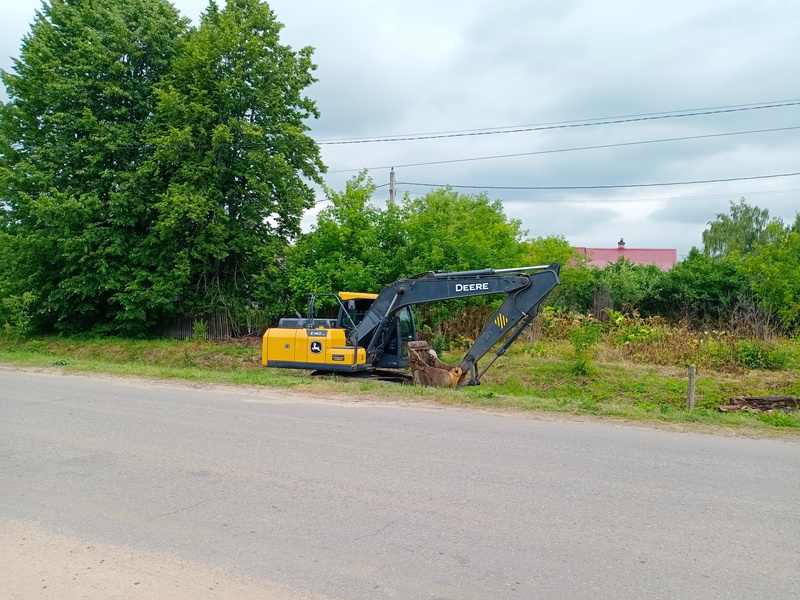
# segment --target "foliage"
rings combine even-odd
[[[664,330],[658,319],[643,321],[635,311],[630,317],[611,309],[608,316],[609,332],[609,340],[611,344],[617,346],[634,343],[649,343],[659,340],[664,334]]]
[[[14,341],[18,341],[31,332],[31,317],[30,308],[36,297],[30,292],[26,292],[19,296],[10,296],[0,299],[0,334]]]
[[[772,241],[757,245],[755,249],[743,259],[740,265],[740,271],[758,300],[761,307],[778,317],[781,329],[788,332],[800,328],[800,232],[782,229],[777,223],[772,223],[768,228]]]
[[[745,339],[741,339],[736,342],[735,347],[735,359],[736,363],[744,367],[755,369],[782,369],[786,364],[788,359],[786,353],[774,344],[767,343],[759,340]]]
[[[288,241],[299,233],[302,213],[314,203],[314,193],[305,180],[321,182],[320,173],[324,170],[316,143],[306,135],[305,119],[319,116],[314,102],[303,96],[303,90],[314,82],[310,47],[296,52],[279,42],[280,25],[268,5],[257,0],[229,0],[221,11],[212,3],[202,17],[199,28],[189,32],[167,78],[156,89],[158,101],[149,137],[156,149],[146,171],[158,203],[149,243],[158,250],[153,262],[160,269],[156,279],[181,292],[178,300],[185,312],[226,308],[255,299],[265,304],[279,294],[273,277]]]
[[[293,309],[301,310],[302,297],[313,291],[326,292],[346,291],[375,292],[398,279],[432,271],[465,270],[521,266],[525,249],[519,222],[506,218],[500,201],[490,201],[486,195],[464,195],[445,188],[418,198],[404,197],[401,206],[389,205],[383,210],[369,202],[377,187],[364,171],[349,181],[343,193],[325,190],[331,205],[320,211],[312,230],[299,236],[295,245],[287,250],[286,280],[294,298]],[[492,299],[478,298],[467,301],[454,301],[417,307],[418,316],[441,335],[443,323],[457,315],[462,316],[474,307],[492,304]],[[478,333],[469,327],[456,329],[451,337],[459,335],[472,336]]]
[[[768,210],[748,205],[742,197],[738,203],[731,202],[729,214],[718,213],[715,220],[709,222],[709,226],[702,234],[704,253],[711,257],[734,256],[743,256],[749,253],[759,244],[768,243],[772,238],[773,230],[766,228],[771,221]]]
[[[693,247],[688,256],[665,274],[657,296],[651,298],[647,306],[651,314],[658,314],[674,320],[685,320],[705,327],[722,322],[730,324],[730,317],[736,306],[744,296],[747,289],[747,282],[738,268],[738,262],[735,258],[728,256],[713,258]]]
[[[543,265],[558,262],[565,269],[569,267],[585,267],[589,259],[584,254],[580,253],[562,236],[549,236],[530,239],[522,242],[523,258],[524,266]]]
[[[775,427],[800,427],[800,419],[795,415],[778,410],[774,410],[772,411],[758,414],[758,419],[762,422]]]
[[[111,0],[102,4],[56,0],[44,4],[25,39],[13,73],[2,73],[10,101],[0,109],[0,195],[6,200],[8,232],[17,258],[13,266],[14,294],[36,292],[35,312],[39,323],[74,330],[87,329],[123,316],[126,310],[115,297],[127,287],[137,268],[131,261],[147,225],[151,203],[139,193],[137,173],[149,151],[142,144],[144,128],[155,108],[153,88],[168,70],[185,26],[172,5],[163,0]]]
[[[592,296],[596,286],[595,269],[588,268],[588,258],[571,246],[569,242],[562,236],[548,236],[528,240],[522,243],[525,254],[523,261],[526,265],[539,265],[557,262],[561,265],[560,279],[561,283],[548,298],[548,304],[565,310],[585,312],[590,311]]]
[[[384,211],[369,203],[376,187],[365,171],[347,182],[345,191],[341,194],[329,189],[325,191],[331,204],[319,212],[316,223],[310,232],[299,235],[295,245],[287,250],[287,278],[289,290],[295,299],[293,307],[297,311],[300,300],[313,291],[328,292],[348,291],[363,292],[379,292],[382,286],[392,282],[399,277],[393,264],[393,258],[402,240],[398,234],[399,222],[397,208],[390,206]]]
[[[661,285],[665,277],[664,272],[654,265],[635,265],[622,256],[616,262],[608,266],[599,273],[597,278],[598,284],[608,292],[613,302],[613,307],[624,314],[641,307],[643,302],[654,295]]]
[[[456,192],[449,188],[442,188],[417,198],[404,197],[401,211],[402,235],[405,242],[397,254],[396,263],[406,276],[429,271],[462,270],[527,266],[520,264],[524,257],[524,247],[521,242],[523,234],[520,221],[507,219],[500,200],[491,201],[486,194],[467,195]]]
[[[570,334],[570,338],[573,348],[573,353],[571,369],[574,374],[585,375],[589,374],[592,360],[595,354],[595,349],[601,338],[602,330],[599,323],[591,319],[587,319],[571,330]]]
[[[194,343],[201,343],[207,341],[207,331],[208,329],[206,321],[202,319],[198,319],[193,322],[192,335],[192,339]]]
[[[16,259],[0,293],[12,295],[35,291],[38,325],[66,331],[142,332],[163,318],[183,314],[200,314],[219,308],[234,310],[274,296],[273,281],[287,242],[298,233],[303,210],[311,206],[315,194],[306,181],[319,182],[323,167],[316,144],[306,134],[305,119],[318,116],[314,103],[301,94],[313,81],[310,47],[295,52],[279,43],[280,26],[267,4],[256,0],[229,0],[223,10],[212,2],[197,28],[190,28],[167,0],[110,0],[104,3],[51,1],[45,3],[26,38],[12,74],[2,74],[11,100],[0,109],[0,195],[5,201],[4,224]]]

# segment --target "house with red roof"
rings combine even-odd
[[[578,252],[585,255],[589,258],[589,264],[602,269],[609,264],[616,263],[620,257],[624,257],[633,264],[644,265],[652,264],[665,271],[670,269],[677,264],[677,249],[645,248],[627,248],[624,239],[620,239],[616,248],[602,248],[574,247]]]

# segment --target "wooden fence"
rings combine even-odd
[[[165,337],[182,340],[202,336],[209,341],[215,341],[251,335],[261,335],[266,327],[267,319],[262,313],[254,311],[247,313],[243,323],[238,322],[228,311],[218,311],[201,317],[195,316],[185,316],[162,324],[159,328],[159,333]]]

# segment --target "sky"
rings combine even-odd
[[[311,136],[321,144],[327,186],[338,191],[363,168],[379,187],[372,202],[383,207],[389,198],[389,171],[394,166],[398,194],[417,196],[447,184],[462,193],[484,193],[502,201],[507,217],[520,220],[528,237],[563,236],[574,246],[613,247],[623,237],[628,248],[676,248],[680,260],[693,246],[702,247],[702,232],[714,218],[741,198],[789,224],[800,210],[800,7],[798,0],[676,0],[658,3],[641,0],[405,0],[399,3],[383,0],[272,0],[269,4],[284,27],[280,41],[296,49],[312,45],[318,82],[307,89],[322,115],[309,123]],[[8,70],[40,4],[39,0],[13,0],[0,6],[0,68]],[[173,5],[196,24],[207,0],[174,0]],[[322,192],[318,206],[303,219],[306,229],[314,224],[316,211],[326,206]]]

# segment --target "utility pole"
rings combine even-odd
[[[390,204],[394,204],[396,195],[395,184],[395,172],[392,166],[390,173],[390,180],[389,184],[390,188],[389,201]]]

